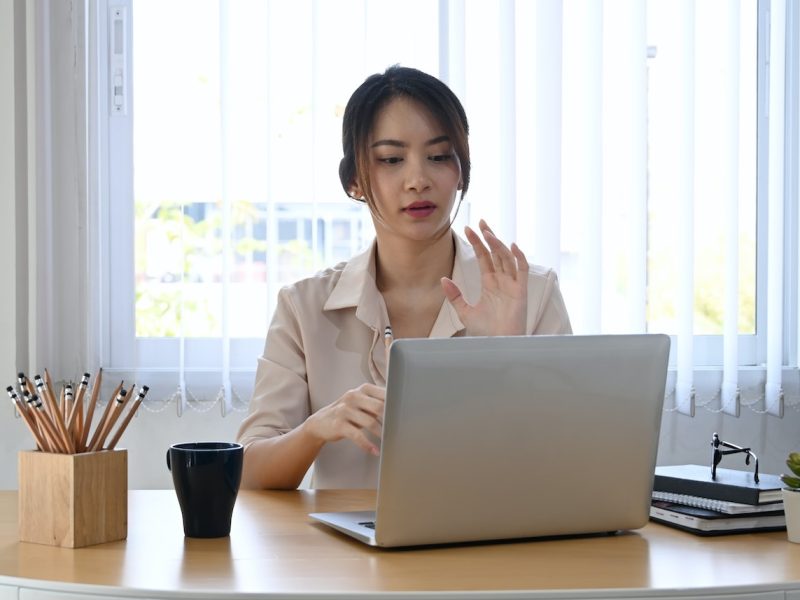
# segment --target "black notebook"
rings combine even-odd
[[[715,535],[780,530],[785,529],[786,523],[783,510],[732,515],[702,508],[661,501],[652,501],[650,513],[651,520],[658,522],[700,535]]]
[[[660,466],[655,468],[654,491],[683,494],[717,500],[755,505],[781,501],[783,483],[778,475],[760,474],[759,483],[755,483],[752,472],[720,468],[716,472],[716,480],[712,480],[710,466],[690,465],[675,465],[673,466]]]

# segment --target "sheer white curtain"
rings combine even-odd
[[[520,220],[519,237],[537,220],[536,234],[546,239],[560,230],[561,280],[577,333],[662,331],[673,335],[672,409],[692,416],[697,407],[738,415],[743,401],[752,410],[782,416],[785,398],[782,380],[788,365],[783,325],[791,271],[784,269],[785,234],[797,225],[784,220],[784,208],[798,192],[785,189],[787,132],[797,133],[784,122],[785,78],[796,78],[797,62],[787,69],[784,59],[792,55],[783,38],[797,27],[785,3],[693,2],[586,2],[566,0],[562,3],[538,3],[539,13],[554,14],[556,4],[564,8],[538,40],[550,39],[549,65],[533,72],[547,94],[562,94],[559,111],[551,110],[549,125],[560,124],[548,147],[561,149],[562,163],[555,167],[538,157],[531,164],[533,174],[561,172],[561,195],[537,188],[538,199],[560,196],[561,202],[550,202],[560,216],[538,208]],[[531,139],[549,131],[547,126],[516,132],[516,139]],[[559,77],[547,71],[561,61]],[[757,231],[756,213],[768,226]],[[757,179],[769,181],[760,191],[755,184]],[[718,270],[718,277],[709,277],[709,268]],[[658,256],[664,246],[671,256]],[[742,375],[748,391],[742,394]],[[757,134],[757,125],[769,134]],[[790,402],[797,407],[796,391]],[[539,250],[535,258],[549,255]],[[668,285],[659,284],[668,275]]]
[[[72,33],[52,39],[84,62],[49,65],[65,54],[47,50],[49,3],[36,3],[40,63],[30,61],[37,117],[35,194],[43,225],[78,218],[78,237],[36,236],[37,303],[31,307],[33,323],[55,323],[36,344],[37,360],[66,379],[101,364],[110,372],[153,383],[152,407],[243,409],[279,285],[350,256],[370,240],[369,215],[344,197],[336,177],[342,109],[351,91],[368,75],[397,62],[438,74],[459,94],[470,116],[474,179],[459,219],[464,223],[486,218],[508,240],[516,240],[533,262],[557,268],[576,333],[666,332],[674,336],[669,409],[692,414],[698,407],[737,415],[742,406],[777,415],[798,401],[795,381],[787,393],[786,370],[797,367],[797,261],[797,149],[797,8],[783,1],[751,2],[542,0],[538,2],[461,0],[419,1],[392,7],[371,0],[282,2],[240,1],[136,3],[108,0],[74,16]],[[57,123],[77,124],[87,114],[87,139],[77,133],[48,151],[47,131],[62,135]],[[122,14],[123,76],[117,87],[113,39],[115,14]],[[112,109],[116,87],[127,93],[124,115]],[[76,200],[75,211],[55,200],[54,185]],[[74,339],[81,348],[75,364],[62,364]],[[173,32],[185,29],[187,10],[197,17],[178,44]],[[82,324],[68,317],[76,305],[91,316]],[[67,94],[76,104],[52,101]],[[150,43],[134,45],[142,34]]]
[[[10,155],[15,157],[15,171],[11,174],[16,193],[5,198],[16,220],[5,223],[5,237],[15,247],[13,271],[8,281],[8,297],[15,297],[14,321],[15,329],[2,332],[16,347],[15,364],[3,364],[8,381],[20,369],[32,375],[46,369],[57,378],[73,378],[95,363],[90,351],[91,319],[87,318],[96,279],[91,277],[89,268],[87,183],[86,94],[87,67],[85,5],[37,1],[16,3],[8,10],[13,16],[13,36],[7,40],[14,62],[13,106],[14,110],[14,134],[3,139]]]
[[[782,416],[784,395],[782,383],[782,369],[784,362],[783,328],[784,318],[784,258],[785,152],[785,107],[786,21],[786,0],[772,0],[769,15],[769,58],[770,62],[769,81],[767,88],[769,124],[768,135],[768,193],[767,211],[768,215],[767,284],[767,335],[766,378],[765,391],[767,412]]]

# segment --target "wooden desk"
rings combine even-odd
[[[204,540],[183,538],[179,507],[172,491],[130,491],[128,540],[74,550],[17,542],[16,492],[0,492],[0,598],[36,599],[95,595],[104,598],[142,597],[155,598],[233,598],[243,596],[311,598],[327,594],[371,598],[393,591],[392,598],[470,597],[475,598],[565,598],[720,597],[744,593],[750,598],[800,600],[800,545],[788,543],[785,532],[702,538],[652,523],[636,532],[615,536],[402,550],[372,549],[310,521],[306,513],[314,511],[370,509],[375,494],[370,491],[241,492],[235,510],[230,538]]]

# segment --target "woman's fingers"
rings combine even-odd
[[[372,434],[375,438],[380,439],[382,432],[382,424],[385,389],[372,384],[363,384],[357,388],[350,390],[344,394],[335,402],[311,417],[316,421],[318,435],[326,441],[336,441],[347,438],[367,452],[374,454],[378,454],[378,448],[369,438],[365,432]]]
[[[356,389],[366,396],[383,401],[385,398],[385,388],[374,384],[364,383]]]
[[[466,314],[469,309],[469,305],[464,298],[462,293],[458,286],[450,279],[444,276],[441,280],[441,285],[447,299],[454,308],[462,322],[467,318]]]
[[[461,306],[466,304],[460,289],[450,278],[442,277],[440,281],[446,297],[457,309]]]
[[[495,268],[491,254],[488,249],[484,246],[483,242],[476,232],[468,226],[465,229],[465,235],[472,246],[479,264],[481,272],[486,273],[494,272]]]
[[[382,402],[379,408],[377,405],[378,401],[372,401],[357,405],[342,405],[336,410],[340,411],[340,417],[342,421],[350,423],[361,428],[370,429],[374,425],[378,427],[377,431],[380,431],[380,426],[382,426]]]
[[[467,227],[465,231],[468,240],[472,245],[478,259],[482,272],[487,273],[504,273],[516,279],[517,273],[523,271],[527,272],[528,264],[518,247],[516,253],[508,248],[494,233],[485,221],[479,221],[479,227],[488,248],[484,244],[480,237],[471,229]],[[522,256],[522,261],[517,260]]]
[[[380,425],[373,418],[371,421],[361,424],[355,419],[343,423],[340,430],[341,434],[340,439],[346,438],[352,441],[366,452],[376,454],[378,453],[378,448],[374,442],[366,435],[367,430],[375,439],[380,439],[382,431]]]
[[[521,284],[527,288],[527,282],[529,274],[529,264],[524,253],[522,251],[514,242],[511,246],[511,251],[516,260],[517,268],[518,268],[517,279]]]
[[[356,444],[360,448],[366,452],[375,456],[379,456],[380,452],[379,448],[373,443],[369,439],[363,432],[362,430],[356,428],[352,428],[351,432],[346,437]]]
[[[492,253],[493,259],[498,270],[514,276],[518,270],[518,266],[512,253],[506,245],[495,235],[493,231],[483,219],[479,224],[484,237]]]
[[[474,305],[468,303],[452,280],[442,277],[442,287],[447,298],[456,311],[469,335],[521,335],[525,333],[527,312],[527,292],[529,263],[520,248],[514,242],[508,247],[497,237],[485,221],[481,219],[478,233],[469,228],[465,229],[467,238],[474,250],[482,276],[481,294]]]

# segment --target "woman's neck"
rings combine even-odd
[[[378,235],[377,240],[376,267],[376,283],[379,290],[383,293],[399,290],[422,289],[439,289],[441,277],[451,277],[455,255],[455,247],[452,231],[448,231],[436,239],[418,242],[389,235]]]

